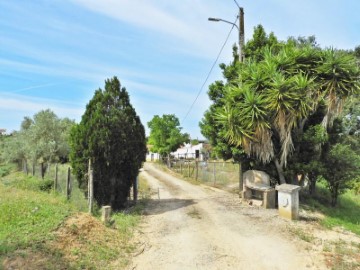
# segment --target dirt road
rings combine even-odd
[[[137,236],[138,253],[133,259],[130,269],[263,269],[325,269],[321,259],[311,252],[306,251],[299,240],[294,239],[286,231],[287,222],[278,217],[276,210],[266,210],[241,204],[238,195],[219,190],[214,188],[190,184],[156,169],[153,165],[147,163],[142,174],[148,181],[154,193],[153,198],[146,207],[144,222]]]

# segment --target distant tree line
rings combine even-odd
[[[27,166],[30,165],[40,164],[44,165],[56,162],[67,162],[70,150],[69,144],[68,143],[70,130],[75,123],[74,121],[67,118],[60,119],[55,113],[48,109],[36,113],[32,118],[28,116],[24,117],[24,120],[22,121],[20,131],[15,132],[3,139],[1,157],[4,161],[11,162],[15,162],[25,170],[28,170]],[[42,176],[44,175],[44,171],[42,171]]]

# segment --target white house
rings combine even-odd
[[[171,156],[176,159],[193,159],[197,158],[197,159],[202,161],[206,159],[208,157],[203,153],[209,152],[205,149],[208,144],[204,143],[200,143],[196,145],[192,145],[189,143],[183,143],[185,144],[179,147],[176,151],[171,153]],[[146,156],[146,160],[149,161],[155,161],[160,160],[161,156],[157,153],[151,151],[152,146],[148,144],[147,149],[148,147],[148,152]]]
[[[188,144],[184,144],[184,145],[177,149],[177,151],[171,153],[172,156],[177,159],[182,159],[197,158],[200,160],[204,160],[204,156],[203,151],[202,151],[204,147],[204,143],[200,143],[196,145],[191,145],[189,142]]]
[[[152,145],[147,145],[147,149],[148,149],[146,156],[146,161],[156,161],[160,160],[160,154],[156,153],[155,153],[151,151]]]

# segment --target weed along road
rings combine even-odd
[[[156,168],[150,163],[146,163],[141,177],[146,178],[153,192],[152,198],[145,208],[144,222],[135,236],[137,249],[129,269],[250,269],[326,269],[322,262],[321,257],[303,247],[301,242],[290,235],[286,230],[287,222],[278,217],[277,210],[266,210],[241,204],[238,195],[202,185],[194,185],[170,175]]]

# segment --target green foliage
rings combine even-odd
[[[325,155],[324,159],[324,164],[326,164],[326,170],[323,171],[322,176],[326,179],[332,198],[331,205],[336,206],[338,194],[343,192],[350,187],[351,181],[357,177],[360,173],[360,156],[356,154],[349,145],[341,144],[339,143],[332,146],[329,152]]]
[[[49,110],[43,110],[34,115],[33,120],[29,117],[25,117],[21,125],[21,130],[12,134],[4,143],[3,150],[1,154],[4,159],[9,162],[18,162],[20,165],[24,160],[32,162],[50,162],[67,160],[69,152],[68,140],[70,128],[74,125],[74,121],[67,118],[61,119],[56,116],[55,113],[48,109]]]
[[[50,192],[53,189],[54,185],[54,181],[49,179],[46,179],[42,181],[41,182],[39,186],[39,189],[42,191]]]
[[[50,240],[51,236],[50,232],[56,228],[64,218],[73,212],[73,207],[64,201],[60,200],[52,195],[45,193],[38,193],[34,191],[21,190],[11,187],[7,187],[1,186],[0,191],[1,202],[0,207],[0,236],[0,256],[20,248],[30,247],[47,240]]]
[[[94,197],[98,205],[111,205],[113,209],[120,209],[126,201],[132,184],[138,174],[146,155],[146,144],[144,128],[140,120],[130,102],[129,96],[125,88],[122,88],[118,79],[115,77],[105,81],[105,90],[98,89],[88,104],[85,112],[80,123],[73,128],[71,132],[71,152],[70,156],[72,167],[81,187],[85,192],[87,191],[88,171],[88,162],[91,160],[94,173]]]
[[[199,144],[199,140],[198,139],[194,139],[192,140],[191,141],[191,145],[198,145]]]
[[[359,60],[360,58],[360,45],[358,46],[356,46],[354,50],[354,54]]]
[[[317,124],[319,125],[309,126],[309,127],[305,132],[303,136],[303,139],[305,143],[308,143],[314,146],[318,144],[323,144],[328,141],[328,137],[329,137],[326,129],[323,125]]]
[[[257,60],[258,61],[262,60],[264,56],[263,53],[263,48],[267,47],[271,47],[276,50],[280,47],[280,45],[274,33],[270,33],[268,36],[265,31],[265,30],[262,25],[257,25],[259,26],[254,27],[254,31],[252,39],[249,40],[246,44],[244,50],[245,54],[245,58],[252,58]]]
[[[317,185],[317,193],[311,197],[305,194],[301,194],[301,204],[307,209],[315,211],[319,211],[324,214],[324,219],[321,220],[321,224],[326,227],[331,228],[338,226],[357,234],[360,235],[360,197],[354,194],[350,191],[345,190],[343,194],[339,196],[338,201],[337,207],[329,207],[331,200],[331,193],[326,187],[326,181],[320,181]]]
[[[189,135],[186,133],[181,133],[181,129],[179,119],[174,115],[166,115],[166,114],[161,117],[157,115],[154,116],[152,120],[148,122],[148,126],[150,130],[150,134],[148,142],[152,147],[152,151],[158,153],[163,156],[167,156],[172,152],[177,150],[180,145],[186,142],[189,142]]]
[[[8,175],[14,168],[13,164],[7,164],[5,165],[0,165],[0,177],[3,177]]]
[[[259,161],[265,163],[274,162],[281,182],[285,181],[284,174],[288,177],[287,181],[291,182],[297,175],[308,175],[313,181],[325,166],[320,160],[334,142],[335,136],[330,136],[331,132],[338,134],[343,130],[333,128],[346,98],[360,94],[359,81],[360,70],[353,55],[342,51],[331,49],[322,49],[318,47],[314,37],[296,39],[292,38],[285,42],[278,41],[272,33],[269,37],[262,27],[258,25],[255,29],[253,37],[245,46],[246,54],[246,60],[243,64],[236,61],[227,66],[221,65],[226,82],[217,81],[209,87],[209,97],[213,102],[200,123],[201,132],[210,142],[215,150],[228,157],[233,156],[234,148],[243,152],[242,160],[247,160],[256,167],[260,166]],[[355,134],[354,124],[358,119],[356,113],[348,115],[349,129]],[[317,171],[313,170],[320,165]],[[268,165],[268,171],[272,170]]]
[[[25,266],[36,269],[124,269],[128,261],[127,254],[133,251],[133,247],[130,241],[134,227],[139,223],[140,217],[137,210],[128,214],[114,213],[113,218],[112,229],[108,229],[101,225],[99,221],[92,219],[93,224],[89,224],[73,223],[70,227],[66,225],[66,220],[73,215],[78,215],[79,205],[77,201],[67,201],[64,197],[54,193],[40,192],[39,184],[45,182],[41,179],[26,176],[22,173],[13,173],[0,180],[0,260],[2,264],[6,258],[9,263],[5,267],[9,265],[11,261],[19,261],[18,257],[29,261],[33,264]],[[76,242],[74,246],[66,250],[62,249],[58,242],[63,242],[64,238]],[[94,223],[97,228],[92,228]],[[81,214],[83,218],[87,214]],[[96,235],[92,236],[94,231]],[[91,236],[96,238],[87,238]]]
[[[350,186],[352,191],[353,191],[355,195],[360,195],[360,176],[358,176],[349,182],[349,186]]]

